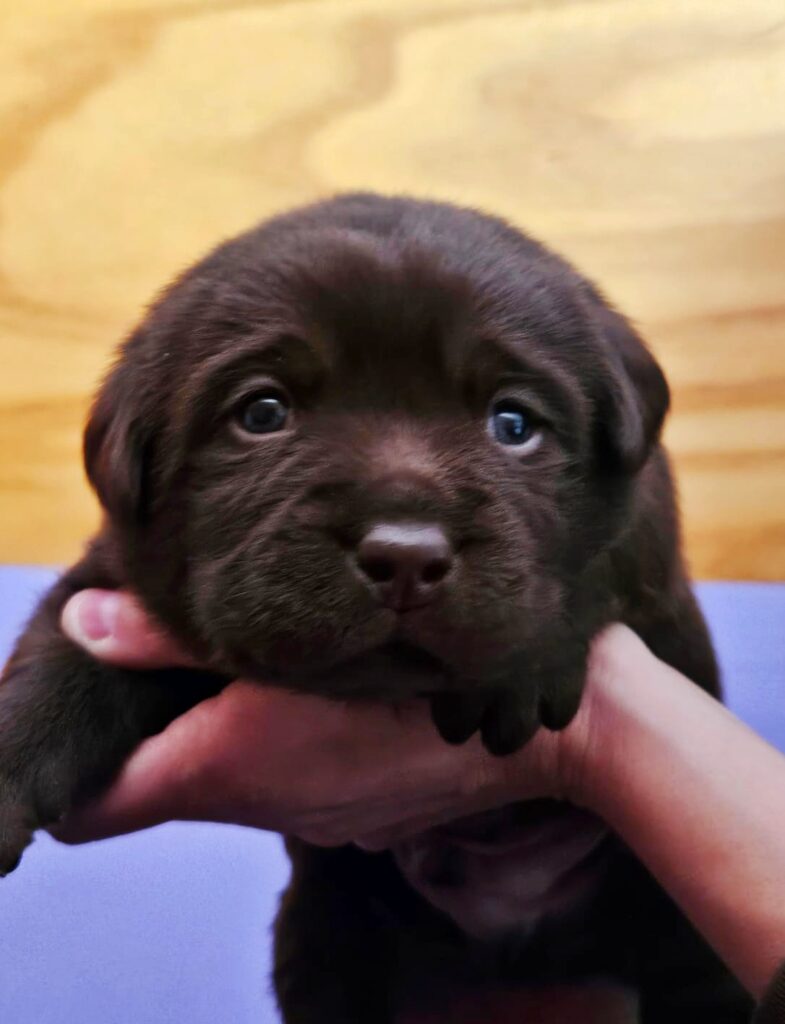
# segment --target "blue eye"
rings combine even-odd
[[[509,399],[497,401],[492,407],[489,422],[489,427],[493,437],[501,444],[508,446],[520,446],[525,444],[536,436],[536,428],[529,413],[517,402]]]
[[[239,420],[243,428],[248,432],[254,434],[267,434],[277,432],[284,428],[288,420],[290,409],[285,400],[279,395],[269,393],[257,395],[250,400],[241,408]]]

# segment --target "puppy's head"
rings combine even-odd
[[[123,554],[131,582],[159,615],[222,668],[344,693],[362,687],[421,688],[423,675],[472,678],[515,646],[535,648],[556,640],[569,621],[575,580],[620,531],[630,485],[654,446],[669,398],[662,373],[628,324],[564,262],[500,221],[451,206],[350,195],[280,217],[220,247],[171,286],[127,344],[97,400],[85,440],[87,468]]]

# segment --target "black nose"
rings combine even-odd
[[[356,552],[357,565],[384,603],[395,610],[402,611],[424,605],[434,599],[453,566],[453,552],[449,541],[443,530],[438,525],[420,524],[382,523],[374,526],[361,541]]]

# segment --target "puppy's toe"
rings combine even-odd
[[[64,782],[65,774],[60,766],[53,762],[24,778],[11,780],[7,774],[0,772],[0,878],[10,874],[18,865],[25,849],[31,842],[36,829],[54,824],[63,818],[66,808]]]
[[[524,694],[512,690],[499,692],[488,706],[483,717],[481,732],[484,745],[489,752],[496,756],[506,756],[514,753],[525,745],[537,730],[539,723],[530,702]]]
[[[558,684],[541,695],[539,701],[539,718],[542,724],[551,731],[561,731],[572,721],[580,705],[583,687],[583,675],[576,675],[567,679],[563,678],[559,679]]]
[[[25,849],[31,842],[33,835],[30,814],[25,808],[14,802],[0,803],[0,877],[4,877],[12,872],[18,865]]]
[[[481,726],[488,696],[478,693],[438,693],[431,698],[431,714],[435,725],[442,738],[448,743],[458,745],[465,743]]]

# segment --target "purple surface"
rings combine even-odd
[[[269,992],[270,922],[288,870],[279,839],[268,834],[224,826],[171,824],[141,834],[77,848],[66,848],[43,836],[29,849],[18,871],[0,884],[0,1021],[27,1024],[268,1024],[278,1020]],[[733,709],[770,740],[785,750],[785,585],[713,583],[699,586],[699,596],[711,624],[724,670],[727,699]],[[0,660],[51,574],[43,570],[0,568]]]

